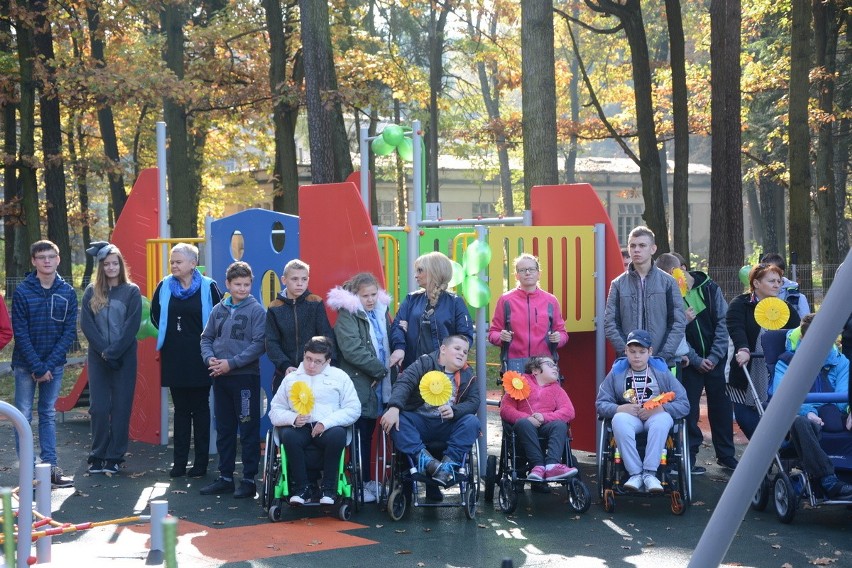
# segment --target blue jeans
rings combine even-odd
[[[425,447],[425,443],[434,442],[447,442],[447,449],[444,455],[456,463],[461,463],[463,458],[479,436],[479,422],[476,415],[467,415],[447,421],[443,420],[439,417],[429,417],[413,412],[402,411],[400,415],[399,430],[391,429],[391,437],[397,449],[407,454],[415,456]]]
[[[20,368],[14,368],[15,386],[15,406],[31,424],[36,387],[38,389],[38,431],[41,462],[57,466],[55,415],[55,405],[60,392],[64,367],[58,367],[51,370],[53,377],[49,382],[36,383],[28,369]],[[16,450],[18,446],[18,439],[16,430]]]

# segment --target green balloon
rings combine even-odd
[[[158,333],[158,330],[149,319],[142,321],[135,337],[139,340],[143,340],[150,337],[157,337]]]
[[[371,144],[372,149],[375,154],[381,156],[385,156],[391,154],[394,150],[394,146],[388,144],[383,140],[384,139],[380,137],[374,139]]]
[[[142,296],[141,301],[142,301],[141,314],[141,322],[143,322],[150,319],[150,301],[146,296]]]
[[[401,157],[406,161],[413,161],[413,144],[411,139],[407,138],[403,138],[401,142],[397,147],[397,151]]]
[[[402,141],[405,137],[403,128],[398,125],[389,125],[383,129],[382,138],[388,145],[395,147],[399,146]]]
[[[739,279],[743,285],[743,286],[748,287],[750,286],[749,275],[753,267],[749,265],[744,265],[739,271]]]
[[[473,275],[478,274],[481,270],[485,270],[490,262],[492,254],[489,246],[485,241],[476,240],[469,245],[465,251],[463,264],[467,275]]]
[[[451,260],[452,270],[452,276],[450,281],[448,285],[449,288],[453,288],[461,284],[464,279],[465,274],[462,265],[455,261]]]
[[[462,291],[465,299],[469,305],[475,308],[481,308],[487,305],[490,299],[490,291],[486,284],[479,277],[468,275],[464,280],[462,287]]]

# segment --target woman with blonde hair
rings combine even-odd
[[[473,341],[473,329],[469,313],[463,300],[455,294],[447,291],[452,275],[452,264],[447,256],[439,252],[431,252],[418,257],[415,263],[415,277],[420,289],[408,295],[400,305],[391,328],[391,347],[392,351],[389,361],[391,367],[401,362],[403,369],[421,355],[432,353],[438,349],[445,338],[452,335],[463,335],[471,345]]]
[[[92,439],[92,446],[88,461],[90,474],[103,473],[117,474],[128,446],[130,416],[136,383],[137,361],[137,345],[136,334],[139,328],[141,312],[141,297],[139,287],[132,282],[121,252],[115,245],[105,242],[95,242],[85,251],[98,261],[94,281],[87,286],[82,299],[81,329],[88,341],[88,374]]]

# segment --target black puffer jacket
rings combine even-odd
[[[270,304],[267,311],[265,331],[266,339],[266,353],[280,375],[284,374],[289,367],[298,367],[303,358],[303,348],[310,338],[316,336],[324,336],[334,343],[334,333],[328,319],[322,298],[306,290],[303,294],[294,300],[287,297],[283,290]],[[332,361],[335,366],[335,355],[333,354]]]

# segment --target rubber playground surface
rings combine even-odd
[[[693,500],[683,516],[672,515],[669,498],[618,497],[614,513],[605,513],[598,497],[593,452],[574,449],[583,475],[593,494],[590,511],[580,515],[569,509],[563,488],[548,494],[533,494],[527,488],[514,515],[506,516],[491,503],[480,500],[475,520],[467,520],[461,508],[416,508],[397,523],[374,504],[367,504],[347,522],[337,519],[335,509],[285,507],[282,522],[272,524],[256,499],[235,500],[230,496],[200,496],[197,491],[215,478],[215,457],[206,479],[168,478],[172,448],[133,442],[119,476],[86,475],[86,457],[90,441],[88,414],[73,410],[57,420],[59,463],[75,480],[75,487],[52,491],[53,519],[63,522],[101,521],[148,513],[149,500],[168,499],[170,513],[179,519],[177,557],[180,567],[373,567],[386,566],[437,567],[499,567],[503,558],[510,558],[514,566],[631,567],[686,566],[729,476],[716,462],[707,432],[699,461],[709,472],[693,478]],[[749,510],[725,558],[725,565],[767,567],[826,565],[852,566],[852,511],[842,506],[800,509],[791,525],[778,522],[771,503],[765,512]],[[148,524],[134,522],[53,537],[50,566],[96,568],[145,566],[150,540]],[[0,420],[0,486],[16,486],[18,473],[12,425]],[[499,454],[499,421],[489,412],[489,454]],[[740,455],[743,449],[741,435],[737,440]]]

